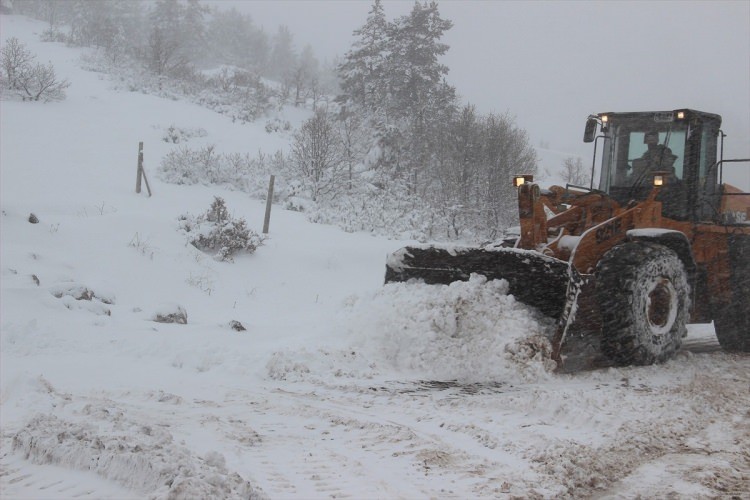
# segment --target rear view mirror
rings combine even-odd
[[[595,138],[596,130],[598,123],[596,119],[597,118],[589,117],[586,123],[583,141],[587,143],[593,142]]]

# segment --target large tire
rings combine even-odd
[[[733,304],[734,307],[725,308],[723,313],[714,319],[714,325],[718,341],[723,350],[731,352],[750,352],[750,300],[745,300],[746,304],[742,307],[741,304]]]
[[[731,272],[729,282],[731,289],[731,302],[723,307],[716,307],[716,313],[714,319],[714,325],[718,341],[724,350],[738,352],[750,352],[750,235],[732,235],[729,240],[729,255]]]
[[[602,320],[601,348],[603,353],[618,365],[646,365],[662,362],[672,357],[679,348],[686,333],[690,306],[690,287],[685,267],[675,252],[664,246],[651,242],[629,242],[614,248],[605,254],[597,266],[596,275],[596,288]]]

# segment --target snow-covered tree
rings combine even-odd
[[[197,0],[187,0],[183,13],[181,25],[181,39],[182,50],[192,63],[202,60],[207,50],[207,43],[206,36],[207,24],[205,19],[209,11],[207,7],[203,5]]]
[[[440,155],[436,170],[444,200],[455,206],[469,206],[475,197],[476,182],[479,171],[478,167],[481,163],[481,144],[482,126],[474,106],[467,104],[448,126],[443,131],[438,151]]]
[[[165,75],[171,73],[178,73],[187,67],[188,59],[184,51],[184,38],[182,30],[184,7],[176,0],[157,0],[149,15],[150,27],[147,49],[147,57],[149,68],[158,75]]]
[[[263,30],[255,26],[250,16],[241,13],[234,9],[213,11],[207,27],[206,37],[209,49],[208,57],[213,64],[225,64],[237,66],[258,74],[265,72],[267,68],[269,59],[269,44],[268,37]]]
[[[332,198],[338,195],[345,184],[345,164],[342,160],[340,138],[337,132],[334,119],[322,110],[317,110],[313,117],[305,122],[294,136],[292,147],[292,158],[291,165],[293,173],[303,185],[312,201],[317,201],[324,197]]]
[[[516,195],[511,183],[512,175],[521,172],[535,174],[537,169],[536,151],[531,145],[527,132],[516,125],[513,117],[508,114],[501,115],[491,114],[484,119],[482,140],[483,144],[479,176],[478,202],[482,217],[481,223],[488,231],[487,237],[497,236],[494,232],[517,222]]]
[[[375,0],[364,25],[360,28],[354,31],[355,41],[338,68],[342,90],[346,99],[350,104],[359,106],[370,111],[374,111],[385,104],[387,75],[386,64],[388,53],[389,34],[387,22],[381,0]]]
[[[294,105],[298,106],[304,102],[308,90],[314,90],[318,84],[319,72],[319,63],[315,57],[311,47],[308,43],[304,48],[297,61],[293,74],[293,81],[295,93]]]
[[[53,101],[65,99],[65,89],[69,87],[70,83],[66,80],[59,80],[51,63],[45,64],[37,63],[24,69],[17,81],[17,89],[23,100],[42,101]]]
[[[345,167],[347,183],[347,189],[352,190],[354,182],[355,169],[357,165],[364,163],[364,157],[369,148],[367,140],[367,132],[365,128],[363,120],[359,114],[346,112],[348,111],[343,110],[338,117],[337,123],[341,147],[342,160]]]
[[[411,13],[398,19],[390,26],[389,53],[387,63],[388,115],[395,120],[402,132],[403,143],[401,157],[402,165],[407,168],[410,188],[415,193],[420,193],[431,177],[432,157],[439,128],[453,111],[455,103],[455,90],[445,82],[444,78],[448,71],[448,67],[439,62],[439,58],[447,52],[448,46],[440,41],[443,35],[453,24],[441,18],[435,2],[421,4],[416,1]]]
[[[446,99],[450,100],[451,88],[445,85],[444,78],[448,72],[448,68],[438,60],[448,51],[449,46],[440,41],[445,32],[452,27],[452,21],[440,18],[437,3],[433,1],[428,4],[416,2],[410,14],[400,18],[391,26],[388,47],[387,78],[389,92],[393,100],[391,108],[400,115],[421,119],[424,114]]]
[[[291,85],[291,81],[297,64],[297,55],[294,47],[293,36],[291,32],[287,26],[281,25],[278,29],[277,33],[273,36],[271,54],[268,71],[271,77],[283,82],[287,85]]]
[[[10,89],[15,89],[19,88],[19,79],[26,70],[26,69],[35,58],[33,54],[26,48],[26,46],[15,37],[11,37],[6,40],[0,51],[0,56],[2,59],[2,65],[5,81],[5,85]]]
[[[65,98],[65,89],[70,85],[68,81],[59,79],[51,63],[46,64],[36,63],[34,55],[16,37],[10,37],[0,49],[1,62],[4,74],[3,87],[23,100],[46,101],[61,100]]]

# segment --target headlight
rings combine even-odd
[[[515,175],[513,178],[513,183],[514,187],[518,187],[528,182],[533,182],[533,175],[523,174],[521,175]]]

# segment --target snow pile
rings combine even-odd
[[[209,452],[199,457],[177,442],[165,427],[137,422],[126,416],[125,411],[110,401],[108,405],[88,404],[79,411],[88,422],[80,423],[50,415],[39,414],[13,436],[12,446],[23,453],[24,457],[36,464],[53,464],[80,470],[90,470],[106,478],[153,498],[188,499],[194,498],[263,499],[268,497],[236,473],[227,471],[225,456],[217,452]]]
[[[274,352],[266,365],[267,376],[273,380],[325,382],[330,377],[370,380],[384,374],[392,379],[455,380],[461,383],[480,383],[491,382],[512,383],[538,380],[546,377],[557,366],[551,359],[551,342],[555,322],[508,294],[508,283],[504,280],[488,280],[483,276],[474,273],[468,282],[459,281],[446,285],[429,285],[417,282],[387,284],[373,293],[349,297],[322,345],[313,350],[308,347],[292,348]]]
[[[390,368],[409,371],[421,378],[440,380],[458,380],[462,382],[485,382],[490,381],[509,382],[543,377],[555,366],[550,357],[551,349],[549,339],[553,322],[508,294],[508,283],[502,279],[489,281],[483,276],[474,274],[468,282],[455,282],[448,285],[429,285],[414,282],[389,284],[370,298],[358,301],[351,306],[349,328],[350,332],[368,353]]]

